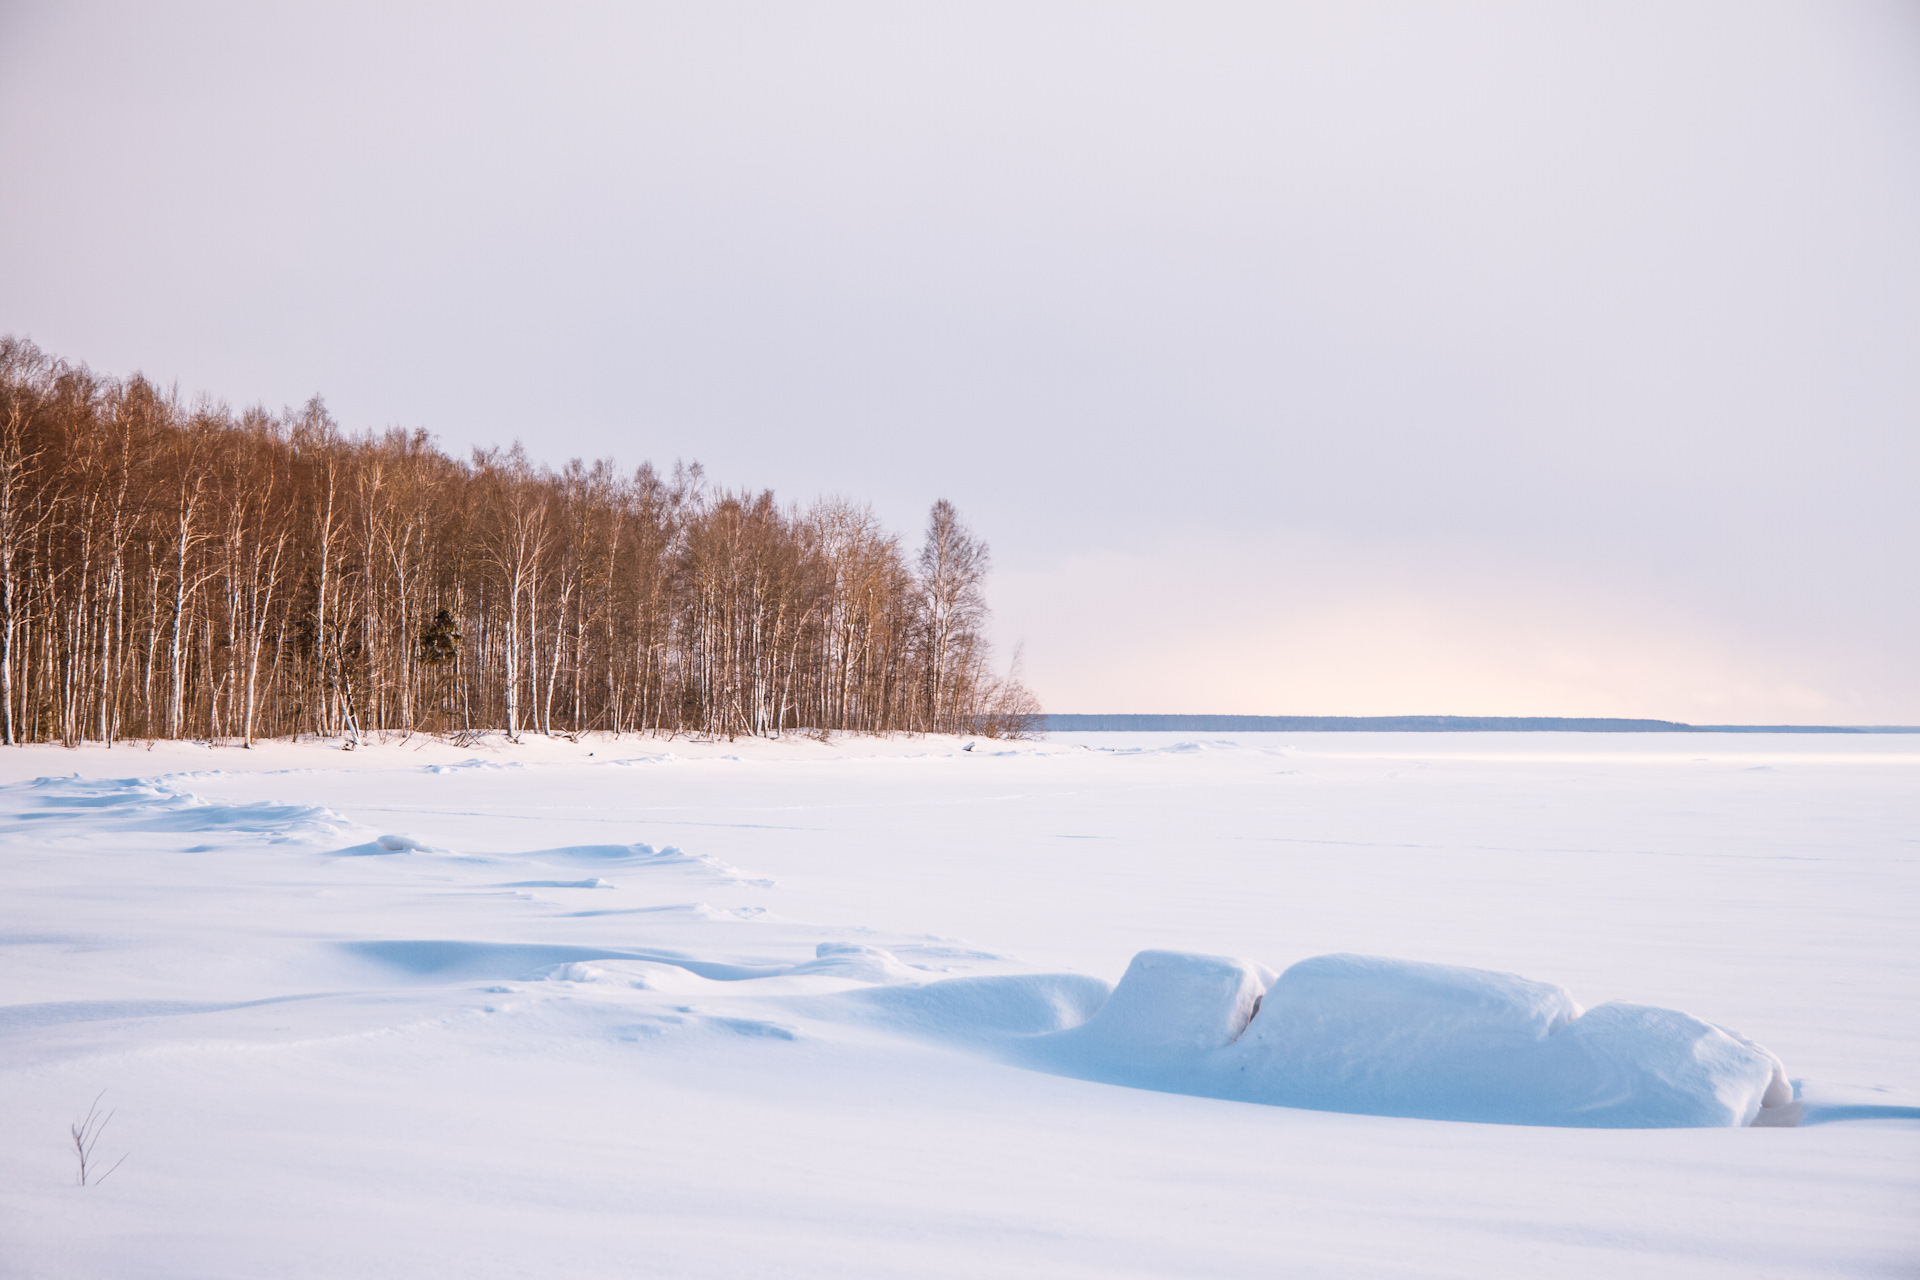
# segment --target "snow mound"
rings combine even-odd
[[[1791,1089],[1778,1059],[1751,1041],[1678,1011],[1615,1003],[1584,1012],[1560,986],[1495,972],[1366,956],[1332,955],[1302,961],[1270,981],[1249,961],[1153,950],[1137,956],[1107,1003],[1084,1024],[1033,1043],[1034,1064],[1081,1077],[1172,1091],[1329,1111],[1494,1123],[1623,1128],[1741,1126],[1791,1101]]]
[[[360,844],[334,850],[332,855],[340,857],[380,856],[410,852],[444,854],[452,851],[425,842],[404,833],[385,833]]]
[[[1089,1055],[1109,1056],[1136,1064],[1181,1062],[1193,1052],[1223,1047],[1236,1040],[1260,1007],[1266,984],[1256,966],[1244,960],[1152,949],[1135,955],[1119,985],[1099,1011],[1073,1034]]]
[[[1529,1096],[1539,1045],[1580,1016],[1580,1008],[1563,988],[1506,974],[1361,956],[1335,955],[1306,960],[1287,970],[1268,993],[1240,1051],[1247,1070],[1275,1100],[1317,1109],[1475,1119],[1504,1118]]]

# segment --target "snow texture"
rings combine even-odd
[[[458,748],[417,739],[341,753],[322,743],[0,751],[0,1275],[34,1277],[624,1276],[1887,1276],[1920,1266],[1909,1210],[1920,1190],[1920,1040],[1913,947],[1920,756],[1900,740],[1421,734],[1292,739],[1098,735],[1017,746],[924,738],[712,744],[595,738]],[[99,1155],[129,1159],[106,1185],[73,1187],[65,1129],[103,1089],[114,1115]]]

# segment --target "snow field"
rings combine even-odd
[[[417,742],[338,753],[317,744],[0,754],[16,782],[0,791],[0,1086],[0,1274],[13,1275],[1423,1275],[1892,1275],[1914,1270],[1915,1116],[1914,755],[1892,743],[1352,735],[1207,744],[1093,734],[1018,748],[920,740],[766,744],[538,743],[477,753]],[[1777,1084],[1766,1052],[1673,1009],[1687,1009],[1780,1052],[1804,1093],[1798,1130],[1530,1128],[1304,1110],[1359,1046],[1375,1090],[1424,1089],[1416,1114],[1493,1119],[1534,1081],[1536,1121],[1620,1124],[1578,1104],[1671,1086],[1719,1113],[1639,1112],[1633,1123],[1736,1125]],[[1631,1051],[1582,1061],[1639,1068],[1554,1094],[1527,1057],[1605,1014]],[[130,1162],[101,1188],[65,1186],[64,1126],[101,1087],[120,1109],[104,1143]]]

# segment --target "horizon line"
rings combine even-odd
[[[1744,724],[1702,724],[1651,718],[1557,716],[1483,716],[1461,715],[1318,716],[1223,713],[1050,713],[1043,713],[1047,732],[1207,731],[1226,732],[1273,731],[1304,732],[1376,731],[1477,732],[1489,731],[1791,733],[1920,733],[1920,726],[1902,725]]]

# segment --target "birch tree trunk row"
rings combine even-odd
[[[793,731],[1024,733],[1037,725],[1038,706],[1016,679],[994,675],[985,638],[987,553],[945,501],[936,504],[917,560],[863,507],[835,499],[801,511],[759,493],[712,488],[699,467],[621,472],[610,461],[545,468],[516,447],[451,459],[424,432],[353,435],[339,429],[318,399],[281,415],[183,403],[138,377],[117,381],[49,358],[19,339],[0,338],[0,740],[80,742],[140,738],[237,739],[304,734],[353,737],[387,731],[571,734],[589,730],[771,735]]]

